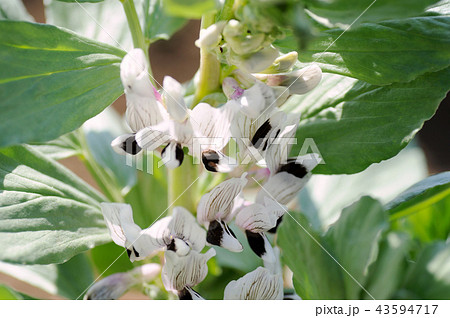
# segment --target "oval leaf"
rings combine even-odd
[[[100,210],[99,202],[106,200],[85,183],[68,170],[54,161],[47,158],[29,146],[16,146],[0,150],[0,246],[0,260],[12,263],[31,264],[63,263],[75,255],[93,247],[110,241]]]
[[[0,272],[4,273],[17,279],[39,288],[52,295],[58,295],[70,299],[77,299],[94,280],[94,274],[88,258],[83,254],[79,254],[68,261],[62,264],[36,265],[16,265],[0,262]]]
[[[328,230],[325,237],[335,254],[336,258],[345,270],[352,275],[344,274],[344,282],[346,299],[359,299],[364,292],[371,298],[373,297],[362,289],[360,285],[364,286],[368,278],[368,267],[376,260],[382,232],[388,228],[388,218],[382,206],[378,201],[368,197],[362,197],[359,201],[344,209],[340,217]]]
[[[321,245],[328,250],[328,248],[322,237],[312,229],[306,218],[298,213],[291,213],[285,216],[280,226],[279,235],[277,243],[282,250],[282,257],[283,261],[293,272],[294,287],[298,295],[303,299],[343,299],[344,295],[343,280],[341,270],[334,260],[321,247]]]
[[[314,173],[323,174],[349,174],[359,172],[367,168],[371,164],[393,157],[411,141],[415,134],[422,126],[424,121],[432,117],[448,90],[448,78],[450,78],[450,68],[438,72],[426,74],[409,83],[398,83],[387,86],[377,86],[358,81],[342,97],[337,89],[335,99],[330,98],[323,104],[316,105],[314,109],[308,110],[305,118],[300,121],[299,128],[296,135],[297,144],[293,146],[292,155],[298,155],[306,138],[311,138],[317,146],[325,161],[314,169]],[[318,86],[317,94],[321,92]]]
[[[0,147],[20,143],[48,141],[77,128],[86,120],[97,114],[122,94],[123,90],[119,76],[119,64],[124,52],[109,46],[80,37],[69,31],[52,26],[24,22],[0,21],[0,86],[0,115],[6,119],[0,122]]]
[[[299,61],[304,62],[316,62],[324,71],[353,77],[377,85],[385,85],[397,82],[408,82],[420,75],[429,72],[434,72],[450,66],[450,17],[430,16],[388,21],[377,23],[365,23],[356,28],[345,31],[341,29],[334,29],[321,32],[319,36],[310,43],[306,50],[299,52]],[[290,36],[277,45],[284,51],[296,50],[294,40]]]

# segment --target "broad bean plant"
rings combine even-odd
[[[450,171],[428,176],[422,151],[412,139],[426,121],[431,118],[450,89],[450,2],[445,0],[45,0],[46,24],[35,23],[20,0],[1,0],[0,9],[0,271],[51,294],[70,299],[117,299],[132,289],[154,299],[448,299],[450,295]],[[196,45],[200,52],[199,70],[184,84],[167,75],[160,84],[153,77],[148,47],[156,41],[169,39],[191,19],[202,19]],[[95,189],[62,164],[71,156],[79,159],[95,180]],[[1,299],[33,299],[23,291],[0,284]],[[127,111],[122,115],[109,106],[124,93]]]

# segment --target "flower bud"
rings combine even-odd
[[[221,33],[225,26],[226,22],[224,21],[220,21],[205,29],[201,29],[199,39],[195,41],[195,45],[200,48],[212,48],[218,45],[221,41],[222,37]]]
[[[257,73],[264,70],[270,66],[274,61],[278,57],[279,51],[272,46],[268,46],[252,54],[244,56],[240,56],[231,54],[229,56],[231,64],[234,64],[248,72],[253,73]]]
[[[286,72],[290,71],[298,60],[298,53],[294,51],[289,53],[288,53],[278,57],[271,66],[262,72],[263,73],[269,74]]]
[[[161,269],[160,265],[156,264],[147,264],[136,268],[131,271],[124,273],[118,273],[108,276],[92,285],[87,292],[84,297],[85,300],[114,300],[120,297],[132,287],[140,283],[144,283],[149,282],[155,278],[159,273]]]

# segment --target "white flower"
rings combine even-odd
[[[199,223],[204,225],[208,229],[206,241],[210,244],[220,246],[234,252],[238,252],[242,251],[242,246],[236,238],[236,236],[228,226],[227,223],[231,221],[234,215],[233,211],[235,199],[238,197],[247,183],[246,174],[245,172],[240,178],[231,178],[221,183],[203,196],[202,197],[197,208],[197,219]]]
[[[132,287],[141,283],[146,283],[151,281],[161,272],[161,266],[158,264],[146,264],[136,268],[131,271],[123,273],[118,273],[108,276],[93,284],[86,293],[84,297],[85,300],[116,300]]]
[[[143,230],[137,225],[133,221],[131,206],[127,204],[113,203],[102,203],[101,206],[104,217],[113,240],[117,245],[125,247],[131,261],[143,259],[156,251],[165,249],[173,251],[181,255],[187,255],[191,249],[198,252],[202,250],[205,245],[205,231],[195,222],[195,218],[185,209],[181,207],[174,207],[173,216],[166,217],[156,222],[150,227]]]
[[[259,266],[257,269],[247,274],[241,278],[235,281],[231,281],[225,288],[224,297],[225,300],[279,300],[283,299],[283,284],[282,277],[280,273],[273,274],[270,270]]]
[[[206,253],[202,254],[196,251],[192,251],[187,255],[181,256],[174,252],[170,251],[165,251],[165,263],[162,272],[162,278],[165,288],[169,291],[173,291],[175,292],[182,291],[187,287],[192,287],[200,283],[206,276],[208,272],[207,261],[216,254],[214,249],[209,249]]]
[[[270,144],[265,155],[266,162],[271,174],[268,181],[263,185],[256,198],[256,202],[263,204],[265,197],[269,197],[284,205],[288,204],[304,186],[311,177],[311,172],[319,163],[321,159],[317,154],[309,154],[293,158],[288,158],[289,153],[293,143],[292,139],[295,135],[297,124],[297,120],[288,118],[287,122],[283,125],[277,128],[277,136]]]
[[[244,70],[250,73],[257,73],[262,71],[266,69],[272,65],[279,55],[279,51],[271,45],[262,48],[256,52],[244,55],[239,55],[230,51],[229,58],[229,63],[235,65],[239,68]]]
[[[103,214],[112,238],[115,243],[126,248],[131,261],[140,260],[159,250],[165,250],[165,262],[162,272],[162,279],[167,290],[175,292],[184,298],[189,297],[198,299],[199,295],[190,288],[203,280],[207,274],[208,268],[206,264],[209,259],[215,255],[215,249],[210,249],[204,254],[200,253],[206,244],[205,231],[196,222],[194,216],[182,207],[174,207],[173,215],[161,219],[148,228],[143,230],[133,222],[131,207],[127,204],[111,203],[101,203]]]
[[[205,29],[201,29],[199,39],[195,41],[195,45],[200,48],[215,48],[220,42],[222,38],[222,34],[221,34],[226,24],[226,21],[218,21],[218,22],[212,25]]]
[[[185,105],[182,92],[182,87],[177,81],[167,76],[164,81],[165,103],[168,109],[168,119],[156,125],[147,127],[139,131],[136,135],[136,140],[139,147],[144,149],[153,150],[165,143],[169,143],[167,147],[163,149],[162,154],[163,163],[169,168],[175,168],[182,164],[184,156],[182,147],[184,146],[188,148],[191,155],[201,158],[206,170],[214,172],[229,172],[234,169],[234,165],[230,164],[231,160],[222,153],[223,148],[226,146],[231,136],[230,129],[231,122],[235,111],[234,105],[228,103],[221,107],[215,108],[205,103],[201,103],[195,106],[193,110],[189,110]]]
[[[283,207],[277,202],[265,196],[264,200],[264,204],[255,203],[243,208],[237,213],[235,221],[236,225],[245,231],[249,245],[254,252],[266,262],[273,262],[275,261],[273,252],[270,243],[265,235],[265,232],[274,231],[278,225],[285,212],[285,208]]]
[[[142,49],[133,49],[123,58],[120,68],[120,75],[124,89],[127,105],[126,116],[126,120],[132,131],[135,133],[141,129],[151,125],[155,125],[163,121],[167,118],[167,112],[161,102],[161,97],[151,83],[148,71],[148,62]],[[136,144],[134,140],[134,134],[126,134],[118,137],[111,144],[114,150],[120,154],[135,154],[141,150]]]

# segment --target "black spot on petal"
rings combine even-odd
[[[263,235],[259,233],[254,233],[247,230],[245,232],[249,245],[255,254],[260,257],[266,253]]]
[[[223,229],[221,225],[217,220],[210,222],[207,233],[206,241],[212,245],[221,246],[221,242],[223,237]]]
[[[220,157],[218,153],[216,151],[212,150],[207,150],[202,153],[202,162],[206,170],[210,171],[211,172],[217,172],[217,165],[218,165],[220,161]]]
[[[140,254],[138,253],[134,247],[134,245],[132,248],[134,253],[136,257],[139,257]]]
[[[131,256],[132,251],[130,249],[126,249],[128,257],[130,258]]]
[[[176,252],[175,240],[173,238],[169,244],[168,246],[167,244],[167,250],[173,251]]]
[[[267,120],[261,125],[255,133],[256,134],[252,137],[251,142],[254,147],[259,148],[264,139],[265,139],[272,128],[272,127],[269,120]]]
[[[300,163],[295,162],[296,159],[289,159],[287,163],[283,165],[279,168],[278,172],[287,172],[292,175],[293,175],[298,178],[302,178],[305,177],[308,172],[308,171],[305,166]]]
[[[282,216],[280,217],[279,217],[275,226],[267,231],[268,232],[274,234],[276,233],[277,229],[279,226],[283,218],[283,216]]]
[[[179,165],[181,165],[184,159],[184,154],[181,144],[178,143],[176,146],[176,154],[175,152],[176,159],[179,163]]]
[[[122,143],[121,148],[127,153],[133,155],[135,155],[141,151],[142,149],[137,143],[135,139],[135,135],[133,135],[129,137]]]
[[[178,294],[179,300],[191,300],[193,299],[191,294],[186,288],[182,289],[184,290],[178,291]]]

